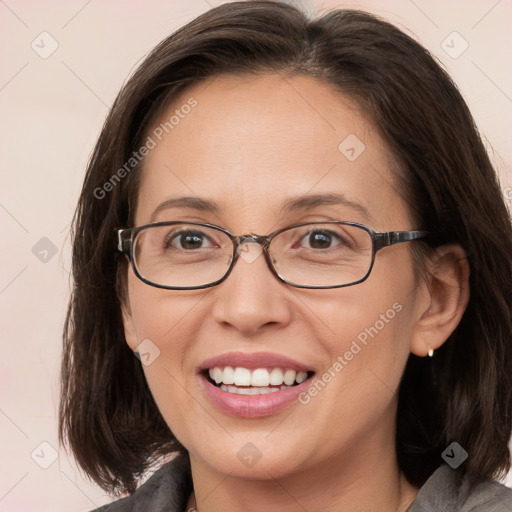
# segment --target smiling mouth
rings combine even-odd
[[[250,369],[242,367],[221,366],[217,366],[201,372],[209,383],[227,393],[245,395],[258,395],[272,393],[295,387],[309,379],[314,375],[314,371],[296,371],[292,369],[280,368],[264,368]]]

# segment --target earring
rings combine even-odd
[[[434,349],[433,349],[429,347],[428,354],[429,357],[433,357],[434,353]]]

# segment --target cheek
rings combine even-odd
[[[362,283],[360,292],[338,302],[338,311],[331,310],[337,321],[329,323],[333,334],[323,340],[323,349],[328,353],[328,359],[321,373],[317,375],[318,382],[312,384],[300,398],[309,416],[313,416],[317,419],[316,423],[326,436],[337,432],[339,446],[349,446],[359,434],[386,422],[384,417],[391,421],[395,413],[396,394],[409,353],[410,325],[410,306],[407,300],[408,294],[405,290],[388,291],[384,288],[374,288],[368,283],[367,294]]]
[[[409,323],[409,307],[400,295],[378,296],[362,302],[355,301],[348,305],[343,303],[342,312],[338,312],[336,322],[332,330],[334,334],[326,343],[332,364],[338,372],[343,371],[344,377],[343,382],[348,385],[357,381],[363,373],[367,373],[369,369],[374,369],[394,382],[398,382],[405,361],[409,352],[409,341],[411,333]]]
[[[180,322],[186,317],[192,314],[195,305],[199,299],[193,292],[180,293],[176,291],[160,289],[147,285],[134,276],[131,270],[128,277],[128,287],[132,326],[138,344],[144,339],[149,338],[163,350],[164,345],[180,349],[180,340],[184,341],[182,336],[175,336],[180,329]],[[134,342],[130,342],[131,347]]]
[[[350,352],[357,350],[357,346],[361,348],[360,367],[367,373],[373,376],[373,385],[379,387],[382,383],[387,388],[394,391],[398,386],[409,352],[409,342],[411,334],[409,327],[409,314],[408,307],[400,297],[398,301],[396,296],[387,299],[380,308],[375,308],[365,320],[366,324],[355,336],[354,341],[347,356],[350,357]]]
[[[326,300],[322,319],[328,319],[329,335],[323,338],[323,345],[329,357],[328,373],[337,376],[332,379],[337,381],[338,392],[347,392],[351,395],[358,394],[355,390],[365,388],[367,392],[383,386],[394,392],[398,386],[410,351],[410,342],[413,332],[413,320],[416,291],[412,262],[404,250],[405,258],[394,261],[390,260],[390,250],[387,254],[383,251],[377,259],[371,275],[368,280],[353,287],[339,290],[336,295]],[[397,261],[402,263],[397,274]],[[311,309],[316,308],[311,300]]]
[[[199,308],[204,291],[201,295],[197,292],[182,292],[162,290],[146,285],[134,276],[130,276],[128,284],[133,332],[133,340],[129,341],[130,349],[139,348],[142,366],[147,382],[159,409],[167,423],[172,426],[173,433],[179,438],[179,432],[186,431],[184,417],[190,412],[191,396],[195,391],[193,387],[197,357],[193,352],[193,339],[201,322]]]

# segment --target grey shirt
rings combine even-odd
[[[512,512],[512,489],[492,481],[480,483],[475,488],[468,496],[466,492],[468,483],[460,472],[452,469],[443,463],[430,477],[420,490],[407,512]],[[92,512],[184,512],[192,487],[189,458],[181,456],[174,459],[155,472],[134,494],[99,508]]]

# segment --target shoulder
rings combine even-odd
[[[133,512],[143,510],[147,512],[181,512],[185,507],[192,488],[189,460],[188,456],[178,456],[160,468],[142,485],[130,496],[105,505],[91,512]]]
[[[420,490],[415,500],[406,512],[512,512],[512,489],[494,481],[483,481],[474,486],[470,492],[468,479],[459,472],[446,465],[442,465],[435,471]]]

